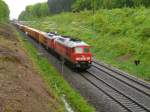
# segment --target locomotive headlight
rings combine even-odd
[[[77,57],[76,60],[79,61],[90,60],[92,58],[88,57]]]
[[[77,57],[76,60],[78,61],[82,61],[86,59],[83,57]]]
[[[76,58],[77,61],[82,59],[79,57]]]
[[[87,60],[90,60],[90,57],[87,57]]]

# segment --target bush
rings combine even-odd
[[[150,27],[146,28],[144,28],[141,33],[142,39],[142,40],[147,41],[149,38],[150,40]]]

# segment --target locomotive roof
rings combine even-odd
[[[72,47],[70,48],[81,46],[89,46],[89,45],[82,41],[78,39],[69,38],[68,36],[65,36],[65,38],[63,37],[57,38],[56,41],[68,47]]]
[[[57,35],[54,33],[46,33],[46,37],[50,39],[55,39],[60,37],[62,36]]]

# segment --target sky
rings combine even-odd
[[[9,7],[10,13],[10,19],[17,19],[20,13],[24,10],[26,9],[24,8],[28,5],[29,5],[41,2],[45,2],[48,0],[2,0],[5,1],[5,4],[6,2]]]

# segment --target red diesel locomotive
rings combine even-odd
[[[54,33],[48,33],[40,31],[18,23],[15,23],[15,24],[20,30],[24,32],[32,38],[33,38],[43,45],[50,49],[54,51],[66,61],[70,63],[74,68],[83,69],[85,70],[91,67],[92,59],[92,53],[90,51],[90,46],[84,42],[80,40],[74,39],[67,36],[59,36]]]

